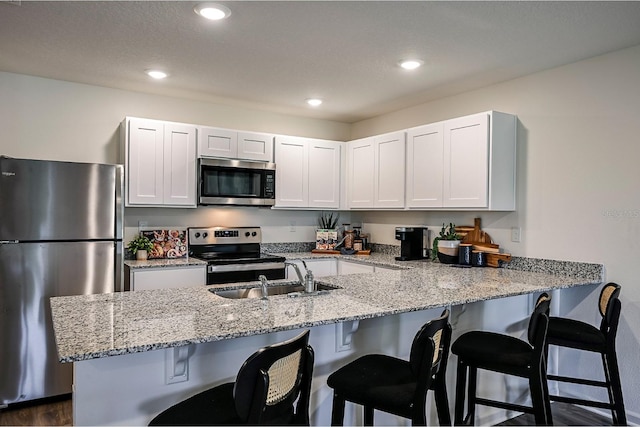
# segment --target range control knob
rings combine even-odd
[[[256,233],[255,231],[250,234],[254,237],[257,235],[257,231]]]
[[[202,238],[207,238],[208,237],[208,233],[206,232],[204,232],[202,236],[204,237]]]
[[[200,237],[200,233],[198,232],[196,232],[195,235],[196,238],[199,238]]]
[[[250,232],[246,231],[248,232],[245,232],[245,236],[248,237],[250,236]]]

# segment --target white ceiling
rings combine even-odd
[[[233,11],[229,19],[221,22],[206,21],[193,12],[194,1],[23,1],[0,1],[0,70],[95,85],[258,108],[297,115],[352,122],[616,50],[640,44],[640,2],[565,2],[553,1],[539,2],[317,1],[222,1]],[[426,62],[422,68],[408,73],[397,66],[398,59],[417,56]],[[167,70],[171,76],[163,81],[151,81],[142,71],[157,67]],[[303,104],[309,96],[325,99],[323,106],[314,109]]]

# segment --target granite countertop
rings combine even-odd
[[[567,263],[569,267],[549,264],[548,270],[555,274],[527,271],[504,268],[458,268],[428,261],[397,262],[392,255],[351,256],[315,255],[307,253],[284,253],[288,259],[337,258],[400,268],[397,270],[319,278],[340,288],[323,295],[292,297],[285,295],[270,296],[268,300],[252,299],[226,299],[210,292],[206,286],[51,298],[51,307],[60,362],[70,362],[220,340],[381,316],[577,286],[602,284],[602,266],[598,264]],[[224,286],[228,287],[255,287],[257,282]]]
[[[188,257],[182,258],[151,259],[142,261],[136,260],[125,260],[123,264],[132,269],[161,268],[166,267],[178,267],[203,265],[206,266],[207,262],[196,258]]]

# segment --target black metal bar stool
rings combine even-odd
[[[345,402],[349,401],[364,406],[364,425],[373,425],[374,409],[411,419],[413,425],[426,425],[426,396],[429,389],[434,391],[437,411],[440,425],[450,426],[451,422],[445,382],[445,375],[451,337],[451,327],[449,323],[449,310],[444,310],[441,316],[425,324],[415,336],[411,348],[409,361],[378,354],[368,355],[361,357],[339,369],[328,377],[327,383],[334,391],[332,414],[332,425],[343,425]]]
[[[553,345],[592,352],[600,353],[604,371],[605,381],[600,381],[556,375],[547,375],[548,380],[607,388],[610,403],[551,395],[550,400],[588,406],[610,409],[614,425],[627,425],[615,345],[617,330],[621,309],[619,298],[621,289],[620,285],[613,283],[608,283],[601,290],[598,307],[602,319],[599,328],[583,322],[571,319],[555,317],[550,317],[547,338],[547,345]]]
[[[488,406],[534,414],[536,425],[552,425],[552,420],[546,379],[545,346],[550,298],[548,294],[544,293],[539,296],[529,322],[528,333],[528,342],[508,335],[482,331],[473,331],[465,333],[456,340],[452,346],[451,351],[458,356],[455,410],[454,425],[475,424],[475,405]],[[508,402],[503,402],[477,397],[476,393],[477,373],[478,369],[482,369],[519,377],[528,378],[532,403],[531,407]],[[465,396],[465,388],[467,388],[467,417],[464,416]]]
[[[195,395],[167,409],[155,417],[148,425],[231,425],[246,424],[250,425],[269,424],[283,425],[288,424],[309,425],[309,400],[314,358],[313,350],[308,344],[309,330],[292,339],[262,348],[247,359],[239,371],[235,382],[223,384]]]

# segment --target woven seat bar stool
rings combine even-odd
[[[439,318],[434,319],[424,325],[415,336],[412,344],[408,361],[385,355],[377,354],[365,355],[337,370],[328,377],[327,383],[334,391],[331,424],[342,425],[344,421],[345,402],[349,401],[364,406],[364,425],[374,425],[374,409],[411,419],[412,425],[426,425],[426,398],[428,390],[434,391],[437,412],[440,425],[451,426],[451,419],[446,391],[445,376],[451,338],[451,326],[449,322],[449,310],[444,310]]]
[[[483,331],[471,331],[460,336],[453,344],[451,348],[452,353],[458,356],[454,425],[473,425],[475,421],[475,411],[476,405],[488,406],[534,414],[536,425],[552,425],[552,420],[546,379],[545,340],[547,329],[550,298],[548,294],[544,293],[539,296],[529,321],[528,334],[528,342],[508,335]],[[532,406],[526,406],[509,402],[504,402],[478,397],[476,391],[478,369],[496,372],[528,379]],[[465,403],[465,387],[467,396],[467,416],[464,415]]]
[[[547,375],[548,380],[606,388],[608,392],[609,402],[601,402],[553,395],[549,396],[551,400],[580,405],[611,409],[613,425],[627,425],[620,377],[617,360],[615,343],[621,308],[619,297],[621,289],[620,285],[613,283],[608,283],[601,290],[598,306],[599,312],[602,318],[599,328],[583,322],[566,318],[550,317],[547,338],[547,346],[552,345],[593,352],[600,353],[603,365],[605,381],[600,381],[556,375]]]
[[[248,358],[238,372],[235,382],[223,384],[195,395],[167,409],[155,417],[148,425],[255,425],[268,424],[285,425],[289,424],[302,425],[309,425],[309,404],[314,355],[312,348],[308,345],[309,331],[307,330],[294,338],[283,342],[262,348]]]

